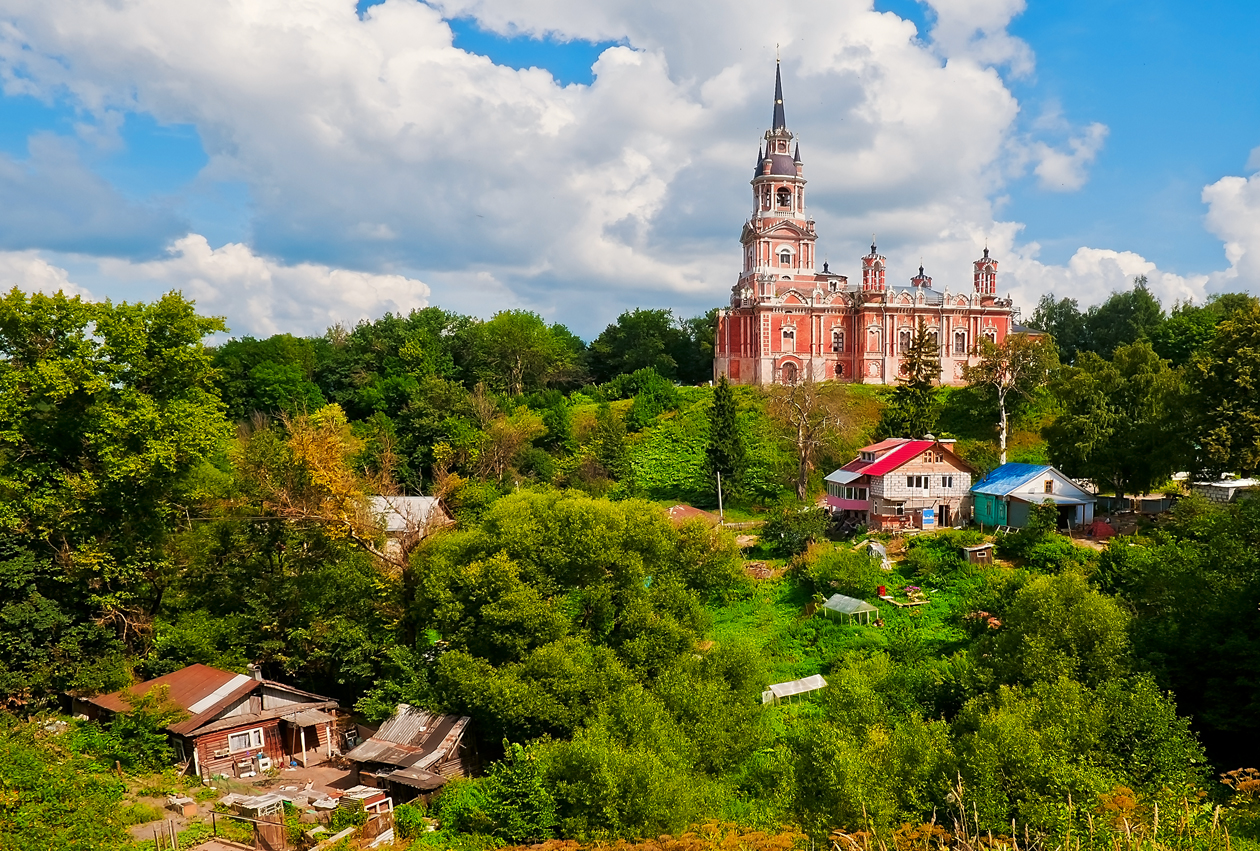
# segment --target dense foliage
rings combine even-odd
[[[959,453],[985,471],[1008,449],[1013,460],[1046,461],[1124,493],[1163,487],[1174,470],[1254,473],[1260,307],[1238,295],[1165,313],[1141,285],[1084,314],[1050,297],[1037,312],[1065,367],[1046,349],[985,346],[970,388],[936,388],[935,341],[920,327],[900,389],[805,383],[790,387],[686,386],[710,378],[712,316],[680,322],[666,311],[629,311],[589,345],[533,314],[513,310],[482,321],[431,308],[305,339],[287,335],[204,344],[222,326],[175,293],[150,304],[116,305],[10,292],[0,303],[0,687],[9,713],[43,719],[64,692],[102,692],[199,662],[241,672],[249,662],[379,721],[404,702],[471,715],[485,776],[450,784],[430,807],[442,831],[426,833],[419,806],[399,810],[399,834],[423,847],[678,835],[700,824],[716,844],[788,826],[820,842],[836,831],[910,835],[938,815],[969,810],[969,830],[1008,833],[1012,822],[1051,837],[1099,824],[1099,843],[1119,821],[1140,825],[1157,804],[1203,836],[1227,823],[1240,849],[1256,829],[1246,786],[1215,784],[1211,775],[1255,761],[1260,699],[1260,501],[1217,507],[1187,496],[1172,515],[1095,550],[1057,534],[1053,508],[1039,507],[1025,530],[996,539],[1001,566],[969,565],[961,550],[984,537],[968,529],[918,537],[894,553],[894,569],[835,533],[815,506],[822,476],[883,428],[955,435]],[[0,849],[32,847],[48,835],[67,848],[125,847],[122,775],[148,773],[171,759],[161,729],[175,711],[151,693],[111,727],[74,723],[65,731],[0,717]],[[368,498],[397,492],[439,495],[455,524],[386,545]],[[661,509],[677,501],[715,508],[720,471],[727,519],[758,526],[755,547],[700,519],[675,525]],[[805,613],[834,593],[872,600],[883,587],[878,626]],[[761,704],[767,684],[822,673],[829,687],[790,705]]]

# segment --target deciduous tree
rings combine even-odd
[[[980,361],[977,365],[964,367],[964,376],[971,386],[982,388],[996,397],[999,413],[999,437],[1000,463],[1007,463],[1008,423],[1008,400],[1012,395],[1031,400],[1033,391],[1046,382],[1057,363],[1055,351],[1047,339],[1023,334],[1012,334],[999,345],[985,338],[980,344]]]
[[[809,474],[813,470],[816,457],[820,449],[835,437],[845,420],[844,414],[834,399],[828,395],[824,387],[808,378],[791,385],[777,385],[770,391],[768,412],[787,442],[793,447],[796,457],[795,491],[798,499],[804,500],[807,495]]]

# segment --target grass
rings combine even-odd
[[[779,580],[758,583],[749,598],[711,609],[711,637],[718,642],[742,641],[758,646],[767,662],[772,683],[825,672],[846,653],[882,650],[896,653],[946,657],[965,646],[966,635],[952,622],[972,592],[985,583],[985,572],[947,578],[916,577],[904,563],[896,564],[883,583],[890,594],[904,600],[904,586],[921,586],[931,602],[925,606],[903,608],[882,600],[871,600],[879,609],[884,626],[851,625],[817,614],[806,619],[804,612],[813,595],[791,572]]]

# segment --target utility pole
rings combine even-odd
[[[724,518],[722,494],[721,475],[720,471],[717,471],[717,491],[719,506],[719,518],[720,524],[724,524]]]

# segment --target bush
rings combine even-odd
[[[419,837],[426,832],[426,824],[422,805],[413,802],[398,805],[394,810],[395,825],[399,838],[406,840],[414,839]]]
[[[885,580],[885,574],[878,559],[871,556],[868,550],[829,549],[804,562],[800,570],[802,577],[809,582],[814,592],[828,595],[835,593],[861,598],[874,596],[878,588]]]
[[[935,534],[916,537],[907,544],[906,561],[920,576],[945,576],[970,570],[961,548],[981,543],[984,535],[972,530],[946,530]]]
[[[762,529],[761,540],[768,547],[781,556],[790,557],[804,552],[811,542],[822,540],[825,536],[828,523],[827,513],[821,509],[813,508],[802,509],[794,508],[784,508],[771,515]]]

